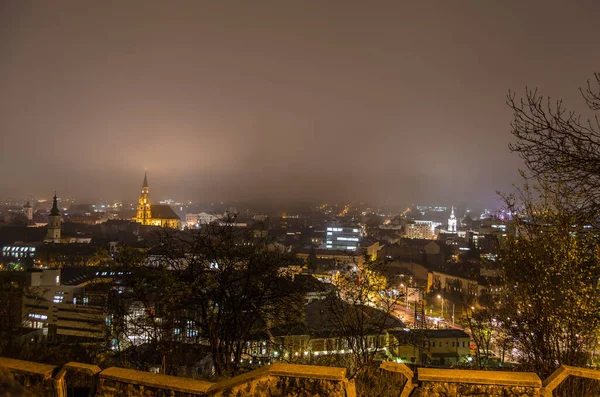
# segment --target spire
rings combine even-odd
[[[142,187],[148,187],[147,175],[147,171],[145,169],[145,174],[143,183]]]
[[[30,201],[26,201],[28,202],[24,205],[24,208],[31,208]]]
[[[451,233],[456,233],[457,231],[457,222],[454,211],[454,207],[452,205],[452,208],[450,216],[448,220],[448,231]]]
[[[50,216],[60,216],[57,204],[57,200],[56,191],[53,198],[53,206],[50,212]]]

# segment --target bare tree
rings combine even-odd
[[[536,178],[550,190],[560,185],[563,191],[568,191],[571,197],[576,197],[570,210],[576,210],[580,213],[592,213],[597,214],[600,209],[600,123],[598,117],[600,106],[600,73],[595,73],[593,82],[588,81],[587,86],[580,89],[583,98],[593,117],[588,118],[566,108],[561,100],[553,101],[548,97],[539,94],[537,90],[526,89],[525,96],[518,100],[513,92],[509,92],[507,103],[514,113],[514,118],[511,124],[511,132],[517,140],[509,145],[511,151],[516,152],[524,161],[530,173],[526,176]]]
[[[140,315],[135,317],[146,334],[150,333],[151,339],[166,361],[174,359],[173,349],[181,338],[177,336],[189,329],[198,330],[198,342],[206,344],[209,348],[216,376],[227,376],[237,374],[243,367],[243,359],[247,351],[248,344],[268,329],[291,317],[299,317],[303,296],[295,287],[292,279],[282,274],[281,268],[297,264],[297,259],[292,255],[275,249],[266,238],[257,236],[252,229],[240,228],[233,225],[233,220],[224,220],[198,229],[182,232],[167,230],[160,231],[143,267],[137,271],[138,276],[129,281],[129,291],[139,305]],[[164,362],[163,366],[167,372],[172,372],[175,363]]]

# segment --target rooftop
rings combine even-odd
[[[152,218],[165,219],[171,219],[180,220],[179,216],[175,212],[169,205],[163,204],[151,204],[151,212]]]

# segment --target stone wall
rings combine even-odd
[[[315,396],[356,397],[354,383],[346,378],[346,369],[340,368],[285,364],[273,364],[227,380],[215,383],[113,367],[104,370],[92,365],[71,362],[60,368],[53,366],[0,357],[0,368],[15,379],[11,381],[29,392],[23,395],[51,397],[83,396],[90,397],[159,397],[234,396],[238,397],[251,396]],[[0,378],[0,387],[5,383]]]
[[[17,384],[21,385],[26,391],[25,395],[54,397],[57,396],[55,388],[55,383],[53,376],[57,368],[54,366],[19,360],[12,359],[8,358],[0,357],[0,367],[12,375]],[[2,380],[2,384],[6,383]]]
[[[417,370],[420,396],[425,397],[448,397],[471,396],[514,397],[540,397],[542,381],[535,373],[467,370],[420,368]]]
[[[99,373],[99,384],[95,396],[100,397],[126,396],[129,397],[161,397],[165,396],[174,397],[181,397],[204,396],[208,395],[208,390],[214,383],[185,378],[150,373],[146,372],[120,368],[112,367]]]
[[[29,396],[66,397],[187,397],[204,396],[225,397],[268,396],[272,397],[287,396],[303,397],[314,396],[356,397],[356,388],[353,380],[347,380],[345,368],[325,367],[276,363],[224,381],[215,383],[113,367],[103,370],[96,366],[71,362],[60,368],[54,366],[0,357],[0,396],[8,386],[15,390],[6,395],[22,397]],[[380,369],[396,374],[406,381],[389,386],[390,395],[406,397],[412,396],[431,397],[487,396],[500,397],[550,397],[554,389],[569,375],[600,380],[600,371],[581,368],[563,366],[542,383],[535,373],[419,368],[416,375],[404,364],[383,362]],[[4,374],[14,379],[2,378]]]
[[[536,397],[540,396],[540,389],[520,386],[492,385],[469,384],[452,382],[423,382],[418,389],[421,397],[443,397],[474,396],[509,397]]]
[[[352,397],[356,395],[354,383],[346,379],[346,370],[342,368],[287,364],[277,363],[222,382],[216,383],[210,390],[211,396],[225,397],[234,396],[238,397],[255,396],[329,396]]]

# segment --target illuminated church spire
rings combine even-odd
[[[457,220],[454,211],[454,207],[452,207],[450,218],[448,220],[448,232],[452,233],[456,233],[457,231]]]
[[[145,172],[138,203],[136,215],[132,220],[143,225],[175,228],[180,229],[181,227],[181,221],[179,217],[169,205],[157,204],[152,205],[150,201],[148,180],[147,176],[147,172]]]
[[[149,194],[149,189],[147,177],[147,172],[145,172],[144,178],[137,208],[136,219],[137,222],[147,225],[150,224],[151,217],[151,206]]]
[[[53,206],[51,210],[49,215],[49,219],[45,241],[50,242],[59,243],[61,239],[61,218],[57,202],[57,197],[55,192],[53,199]]]

